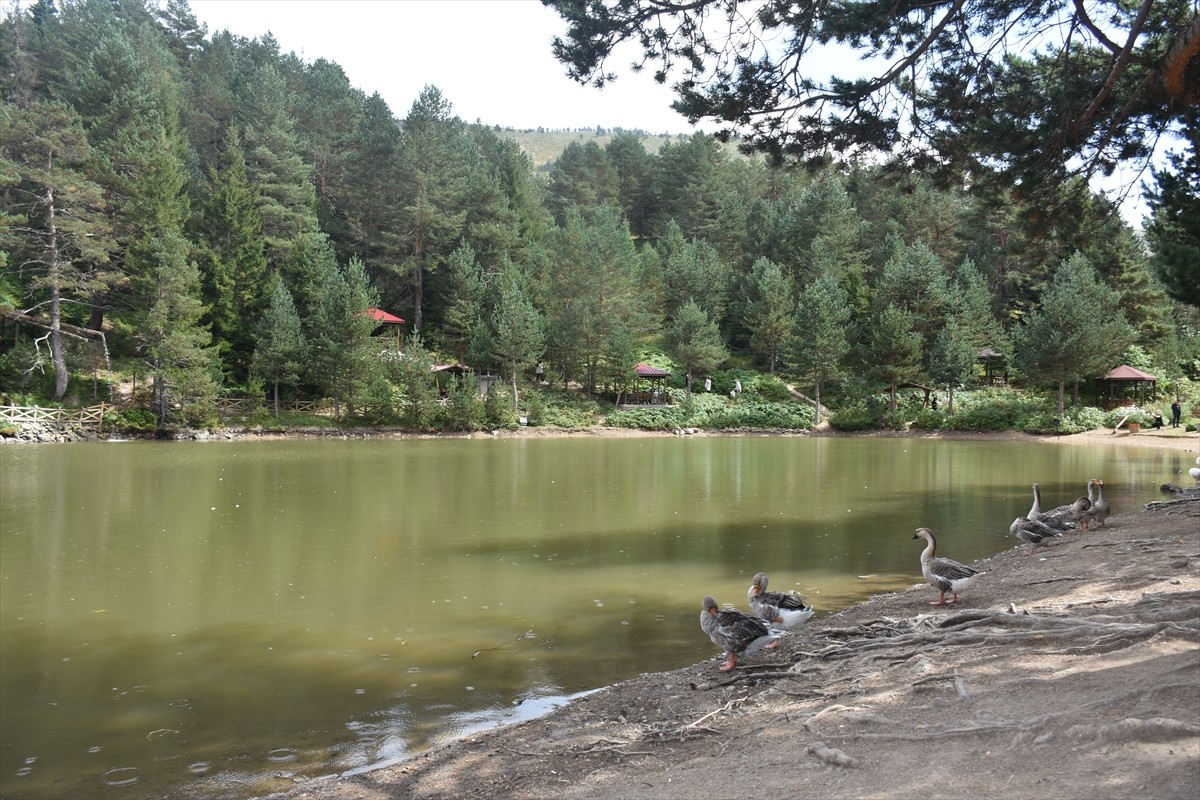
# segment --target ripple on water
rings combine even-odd
[[[271,751],[267,754],[267,760],[274,762],[283,762],[295,760],[298,754],[295,748],[278,748]]]
[[[140,770],[135,767],[121,767],[108,770],[104,775],[104,784],[111,787],[119,787],[132,785],[140,780]]]
[[[211,765],[207,762],[196,762],[186,767],[191,774],[198,775],[203,775],[207,773],[211,770]]]

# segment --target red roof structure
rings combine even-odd
[[[635,372],[639,377],[650,378],[663,378],[670,377],[671,373],[643,363],[639,363],[634,367]]]
[[[1121,365],[1112,370],[1104,376],[1105,380],[1128,381],[1157,381],[1157,377],[1127,365]]]
[[[378,308],[370,307],[363,313],[381,324],[404,324],[405,320]]]

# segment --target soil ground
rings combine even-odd
[[[1030,555],[1022,544],[974,565],[985,572],[954,607],[930,607],[937,595],[926,585],[879,596],[789,634],[778,651],[748,658],[732,673],[720,673],[721,653],[687,669],[639,676],[570,703],[544,717],[467,737],[368,774],[308,781],[273,800],[379,800],[395,798],[627,798],[634,800],[705,797],[954,798],[973,795],[996,800],[1144,798],[1190,800],[1200,796],[1200,492],[1193,488],[1165,495],[1162,502],[1114,516],[1099,530],[1072,533]],[[1097,433],[1060,438],[1200,450],[1197,436]],[[1193,484],[1186,474],[1169,483]]]

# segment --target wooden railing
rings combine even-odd
[[[0,421],[17,424],[29,424],[80,425],[102,427],[105,413],[115,413],[130,407],[140,407],[145,404],[133,404],[129,405],[103,403],[99,405],[75,409],[31,406],[0,406]],[[217,398],[216,407],[223,418],[238,415],[249,415],[262,410],[271,408],[270,404],[247,398]],[[318,416],[326,416],[332,413],[332,403],[327,400],[294,400],[281,405],[281,410],[291,413],[300,413]]]
[[[12,423],[46,423],[62,425],[67,424],[93,425],[100,426],[103,422],[103,416],[106,411],[115,410],[114,406],[102,403],[101,405],[76,409],[11,406],[0,406],[0,420]]]

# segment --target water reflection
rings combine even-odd
[[[1090,477],[1104,477],[1109,500],[1118,511],[1147,501],[1195,457],[1183,452],[1015,442],[787,438],[621,440],[128,443],[4,448],[0,453],[3,517],[0,532],[0,655],[4,660],[0,792],[5,798],[111,797],[111,781],[136,781],[136,794],[173,797],[240,797],[288,787],[295,777],[361,769],[397,759],[440,739],[540,713],[565,697],[645,672],[669,669],[718,655],[696,625],[702,595],[743,606],[750,575],[765,569],[774,588],[797,588],[824,615],[868,596],[920,582],[916,526],[933,528],[946,552],[965,562],[1014,546],[1007,524],[1028,508],[1035,479],[1050,505],[1075,499]]]

